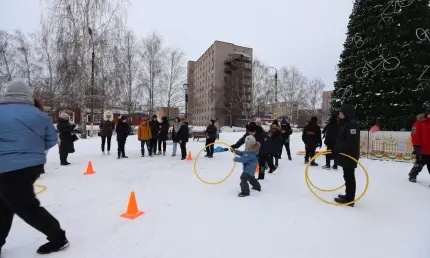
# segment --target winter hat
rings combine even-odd
[[[210,121],[213,126],[215,124],[215,120],[211,119]]]
[[[4,94],[0,97],[0,103],[14,103],[29,104],[34,105],[34,102],[33,91],[24,81],[20,80],[13,80],[7,84],[6,87]]]
[[[430,106],[428,106],[425,110],[425,116],[429,115],[430,113]]]
[[[121,115],[120,117],[120,121],[123,121],[127,119],[128,118],[124,115]]]
[[[314,116],[312,117],[311,118],[311,122],[316,123],[318,120],[319,119],[315,116]]]
[[[255,122],[253,122],[249,123],[246,127],[247,131],[250,132],[256,132],[257,128],[257,126]]]
[[[158,116],[154,114],[152,117],[152,119],[156,119],[157,117]]]
[[[65,120],[69,120],[70,118],[69,114],[65,112],[63,112],[60,114],[60,118],[64,119]]]
[[[245,139],[245,144],[249,146],[253,146],[257,143],[255,137],[251,135],[248,135]]]

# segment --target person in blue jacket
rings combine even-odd
[[[16,214],[31,226],[47,236],[49,242],[39,247],[36,253],[47,254],[65,249],[69,244],[64,231],[57,220],[41,205],[34,192],[33,185],[43,171],[43,167],[46,162],[45,152],[57,144],[57,138],[56,131],[49,117],[34,106],[33,92],[27,84],[19,80],[13,80],[7,85],[3,94],[0,98],[0,220],[0,254],[11,228],[14,215]]]
[[[236,156],[234,159],[235,162],[243,163],[243,172],[240,177],[241,183],[240,181],[241,192],[237,195],[240,197],[250,196],[250,191],[249,187],[248,182],[252,185],[252,189],[257,191],[261,191],[261,186],[255,176],[256,169],[259,162],[257,155],[259,151],[260,147],[260,143],[256,140],[254,136],[248,135],[245,139],[245,151],[235,150]],[[233,153],[235,151],[232,149]]]

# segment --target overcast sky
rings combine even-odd
[[[130,0],[131,4],[127,9],[127,22],[139,38],[153,31],[158,32],[168,44],[181,48],[185,53],[187,59],[195,60],[216,40],[224,41],[253,48],[255,56],[268,65],[278,67],[295,65],[308,78],[321,77],[326,85],[326,89],[332,89],[336,73],[335,68],[342,50],[342,45],[346,37],[345,33],[352,7],[352,0],[217,0],[213,1],[203,0]],[[0,0],[0,28],[7,30],[21,29],[25,32],[31,32],[38,28],[43,0]]]

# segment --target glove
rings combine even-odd
[[[414,151],[411,153],[415,155],[420,155],[421,153],[421,147],[419,146],[414,146]]]

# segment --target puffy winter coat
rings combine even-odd
[[[414,147],[420,147],[421,151],[419,154],[424,155],[430,155],[430,120],[429,118],[421,117],[421,119],[415,122],[412,129],[411,133],[412,141]]]
[[[281,127],[282,141],[283,143],[288,142],[289,142],[290,136],[293,132],[291,127],[289,123],[285,120],[282,120],[281,123]]]
[[[149,122],[149,125],[151,129],[152,137],[154,138],[158,138],[158,134],[160,129],[159,126],[160,128],[160,122],[159,124],[158,120],[153,120]]]
[[[72,134],[75,127],[75,125],[70,123],[69,120],[64,120],[66,119],[59,118],[57,122],[57,130],[59,134],[60,143],[59,146],[59,153],[67,154],[76,152],[75,151],[74,146],[74,138],[73,134]]]
[[[309,124],[304,127],[302,135],[302,140],[307,147],[308,145],[308,148],[317,148],[318,145],[322,145],[321,130],[321,128],[314,122],[309,122]]]
[[[206,133],[208,137],[208,138],[212,138],[212,139],[216,138],[217,132],[217,127],[216,129],[215,125],[208,125],[208,127],[206,129]]]
[[[355,119],[355,114],[354,108],[350,105],[344,105],[341,110],[345,117],[341,122],[337,138],[336,144],[334,148],[336,154],[336,163],[340,166],[346,168],[357,168],[357,163],[349,158],[339,154],[343,153],[351,156],[357,160],[360,158],[360,126]]]
[[[338,126],[337,122],[332,122],[328,124],[327,124],[323,130],[322,132],[325,136],[324,143],[328,148],[328,149],[332,149],[335,146],[337,138],[338,132]]]
[[[142,122],[138,127],[138,140],[141,141],[147,141],[152,139],[152,134],[151,129],[148,123],[149,122]]]
[[[170,126],[167,117],[162,117],[162,123],[160,125],[159,140],[163,141],[167,141],[168,139],[168,133]]]
[[[189,138],[189,131],[188,122],[182,122],[178,131],[175,135],[175,141],[178,142],[188,142]]]
[[[279,129],[276,125],[272,124],[270,129],[269,134],[271,140],[272,146],[272,150],[271,154],[275,155],[279,154],[280,151],[282,146],[283,141],[281,132]]]
[[[117,141],[126,141],[127,138],[130,133],[131,129],[128,123],[125,123],[121,121],[119,121],[116,127],[117,139]]]
[[[259,141],[255,146],[249,147],[248,147],[243,151],[236,150],[236,156],[234,159],[235,162],[238,162],[243,164],[243,172],[251,176],[254,176],[258,163],[258,158],[257,156],[259,151],[260,145]]]
[[[115,126],[113,122],[113,116],[111,112],[110,111],[106,111],[104,114],[103,120],[100,124],[99,129],[100,127],[100,136],[112,136]],[[108,120],[108,115],[110,115],[110,117]]]
[[[178,117],[176,118],[175,119],[173,124],[172,137],[173,141],[176,142],[178,142],[174,139],[176,139],[176,134],[179,130],[181,125],[179,117]]]
[[[46,163],[46,157],[45,152],[57,144],[57,138],[56,131],[49,117],[32,105],[28,104],[0,104],[0,173],[8,172],[34,166],[41,165]]]

